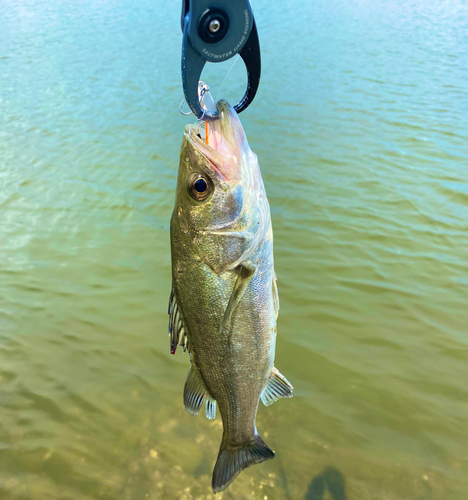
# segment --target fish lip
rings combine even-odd
[[[239,117],[236,111],[226,100],[223,99],[217,102],[216,107],[219,113],[219,122],[223,139],[225,143],[227,142],[230,152],[235,155],[244,152],[250,151],[246,135]]]
[[[222,171],[221,163],[223,163],[222,158],[228,160],[229,158],[219,153],[213,148],[205,143],[198,135],[197,126],[190,124],[186,125],[184,134],[186,138],[196,151],[202,155],[216,175],[223,181],[229,181],[230,179]]]
[[[226,180],[241,180],[247,165],[249,156],[251,152],[246,137],[245,133],[239,118],[234,108],[226,100],[221,100],[216,104],[219,114],[219,119],[208,123],[209,135],[211,138],[208,145],[200,136],[198,132],[200,125],[187,125],[185,129],[186,136],[193,148],[202,155],[221,179]]]

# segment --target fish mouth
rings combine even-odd
[[[246,163],[246,159],[250,151],[246,136],[239,118],[236,112],[232,106],[224,100],[220,100],[216,105],[219,115],[219,119],[207,122],[207,135],[204,140],[199,133],[200,125],[187,125],[185,129],[185,136],[192,146],[206,158],[216,174],[223,180],[232,180],[241,178],[242,165]]]

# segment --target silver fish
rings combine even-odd
[[[274,366],[277,315],[279,306],[273,257],[273,239],[269,207],[256,155],[251,151],[237,113],[225,100],[216,104],[221,117],[210,128],[210,145],[205,143],[191,124],[186,126],[181,151],[175,205],[171,221],[172,276],[173,286],[169,305],[171,352],[175,353],[178,344],[190,352],[191,365],[184,389],[184,405],[189,414],[197,415],[205,401],[207,418],[214,419],[218,404],[223,424],[223,436],[217,461],[213,471],[212,486],[214,493],[224,490],[244,468],[274,458],[274,453],[258,435],[255,422],[259,399],[268,406],[281,397],[292,397],[292,386]]]

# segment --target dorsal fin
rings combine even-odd
[[[171,354],[175,354],[178,345],[182,346],[185,353],[187,349],[190,353],[190,347],[186,328],[183,322],[181,312],[178,306],[173,289],[172,290],[170,296],[168,311],[169,317],[169,326],[170,344]]]
[[[208,419],[214,419],[216,414],[216,402],[208,390],[197,367],[193,363],[192,361],[184,388],[184,404],[186,411],[195,416],[197,416],[205,399],[206,401],[206,405],[205,414]]]

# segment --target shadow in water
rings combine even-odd
[[[324,469],[322,473],[314,478],[311,483],[305,497],[305,500],[322,500],[327,488],[333,500],[347,500],[345,489],[345,479],[341,472],[334,467],[330,466]]]

